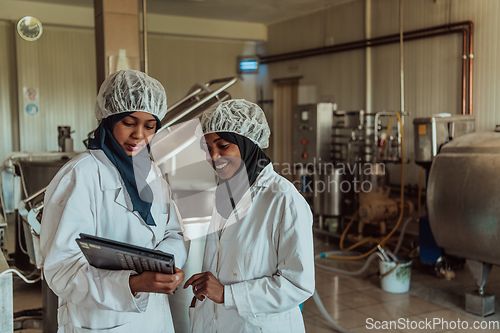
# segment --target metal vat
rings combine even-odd
[[[440,153],[434,157],[429,177],[427,195],[427,203],[431,228],[437,244],[449,254],[490,264],[500,265],[500,218],[500,172],[500,133],[492,132],[481,132],[468,134],[455,139],[443,147]]]
[[[55,159],[25,160],[20,159],[18,162],[20,169],[21,175],[24,179],[28,196],[31,195],[47,186],[62,166],[68,162],[69,157]]]
[[[325,164],[320,170],[316,170],[314,174],[314,211],[316,215],[333,216],[341,216],[352,213],[352,209],[354,201],[355,186],[354,175],[348,174],[341,168],[334,168],[332,164]]]

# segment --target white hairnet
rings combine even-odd
[[[141,111],[157,116],[161,121],[167,112],[167,98],[164,88],[161,83],[142,72],[134,70],[123,70],[111,74],[103,83],[100,88],[97,98],[95,110],[96,118],[100,120],[114,114],[133,111]]]
[[[224,102],[220,104],[215,108],[207,110],[201,117],[201,129],[204,134],[219,132],[232,132],[246,137],[255,143],[262,149],[268,148],[269,144],[269,138],[271,133],[264,113],[258,105],[243,99],[236,99]]]

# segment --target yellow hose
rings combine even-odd
[[[339,246],[342,251],[349,251],[357,247],[362,244],[369,242],[376,242],[375,238],[369,237],[363,238],[363,239],[348,248],[344,248],[343,244],[348,231],[352,225],[359,213],[359,208],[358,210],[351,219],[347,226],[342,234],[340,241]],[[328,254],[327,257],[328,259]]]
[[[379,245],[384,246],[385,243],[395,232],[398,229],[403,217],[404,213],[404,190],[405,168],[405,161],[404,138],[404,130],[400,114],[397,111],[396,113],[401,130],[401,137],[402,141],[401,146],[402,150],[401,161],[401,194],[400,198],[401,202],[400,211],[400,215],[397,223],[390,233],[381,241],[380,241]],[[327,255],[327,258],[333,259],[344,260],[353,260],[362,259],[368,256],[377,250],[377,245],[369,251],[361,255],[355,256],[339,256]],[[353,222],[358,213],[358,211],[353,217],[350,222],[348,226],[344,232],[341,239],[342,243],[348,228]],[[363,243],[365,243],[369,240],[363,240],[352,246],[348,248],[351,249]]]

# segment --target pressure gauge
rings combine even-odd
[[[34,41],[38,39],[42,34],[43,30],[41,22],[35,18],[30,16],[26,16],[19,20],[17,24],[17,31],[20,36],[24,39],[28,41]]]

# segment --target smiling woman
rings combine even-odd
[[[215,133],[211,133],[204,136],[203,147],[206,152],[207,161],[211,164],[220,179],[227,179],[231,178],[241,165],[241,156],[240,151],[237,145],[225,140]]]
[[[218,174],[218,183],[215,194],[215,204],[206,240],[202,272],[191,276],[183,287],[192,286],[195,297],[190,308],[191,333],[248,333],[252,332],[287,333],[301,333],[305,331],[299,305],[312,295],[314,288],[314,266],[312,235],[312,213],[305,200],[292,184],[276,173],[270,160],[262,150],[268,146],[270,130],[263,111],[255,104],[244,100],[231,100],[222,103],[215,108],[204,112],[198,132],[201,147],[206,151],[206,159]]]

